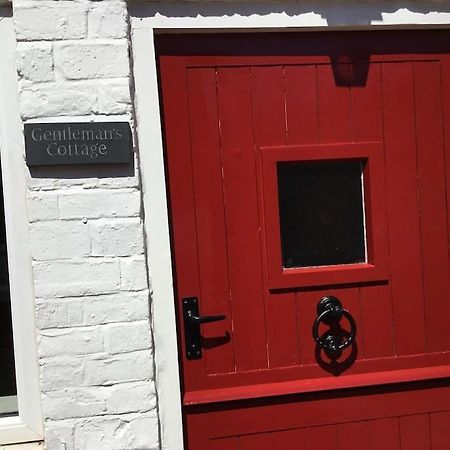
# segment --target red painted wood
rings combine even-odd
[[[270,293],[266,295],[266,313],[269,365],[270,368],[297,365],[299,362],[298,319],[296,297],[294,293]]]
[[[241,36],[234,55],[228,48],[237,36],[226,38],[218,56],[204,52],[194,56],[160,58],[177,303],[185,296],[199,295],[203,313],[216,314],[226,310],[228,321],[202,327],[202,336],[218,344],[204,347],[204,359],[190,362],[184,358],[183,323],[179,323],[184,379],[184,400],[185,406],[188,450],[238,450],[289,448],[289,436],[299,435],[299,446],[336,449],[347,448],[369,449],[442,448],[449,439],[443,421],[448,420],[449,390],[441,380],[435,389],[428,385],[409,390],[408,382],[450,378],[450,338],[446,320],[450,310],[448,243],[450,113],[450,66],[448,33],[423,32],[416,42],[408,32],[380,32],[376,37],[370,33],[309,34],[263,37],[266,47],[249,36]],[[382,244],[383,276],[344,278],[356,267],[341,267],[339,276],[330,268],[307,269],[312,275],[306,288],[295,281],[277,285],[269,284],[266,265],[270,258],[266,245],[277,226],[276,181],[266,190],[267,170],[261,171],[260,146],[281,146],[279,158],[292,158],[295,146],[337,143],[350,155],[353,142],[379,142],[378,170],[364,174],[369,260],[366,269],[381,255],[371,236],[389,243],[389,260]],[[311,333],[317,301],[325,294],[337,295],[358,321],[356,360],[337,375],[327,359],[318,362]],[[369,48],[373,49],[366,83],[356,86],[337,86],[329,56]],[[199,38],[192,36],[176,52],[182,52]],[[265,213],[268,198],[273,204],[273,214]],[[315,148],[317,158],[324,158],[323,146]],[[230,341],[214,340],[229,331]],[[428,442],[426,419],[431,413]],[[217,38],[212,36],[207,45],[213,45]],[[388,227],[379,226],[387,218]]]
[[[279,143],[286,143],[287,136],[285,104],[286,98],[284,82],[285,73],[282,67],[271,67],[269,68],[252,68],[251,73],[252,107],[253,111],[255,142],[256,146]],[[265,313],[269,367],[273,368],[293,365],[298,363],[299,359],[297,337],[297,312],[294,292],[279,294],[265,291]],[[264,224],[264,215],[260,207],[260,222]],[[262,244],[262,255],[266,256],[266,246]],[[261,234],[264,243],[265,234],[262,229]],[[265,290],[267,290],[267,280],[265,279]],[[271,87],[268,92],[267,86]]]
[[[388,206],[387,210],[389,223],[391,279],[395,335],[395,348],[398,355],[421,353],[425,351],[425,335],[420,233],[417,194],[417,175],[414,106],[414,93],[412,63],[383,64],[382,75],[383,79],[384,123]],[[405,315],[405,301],[408,305]]]
[[[336,448],[337,440],[337,435],[336,426],[332,425],[329,426],[315,427],[307,429],[305,433],[306,441],[306,450],[327,450]]]
[[[370,450],[369,434],[368,427],[368,423],[364,421],[365,422],[361,422],[347,423],[338,425],[337,429],[338,441],[338,450]]]
[[[239,439],[237,438],[224,438],[226,439],[215,440],[211,441],[210,448],[210,450],[240,450],[239,443]]]
[[[336,294],[346,310],[351,314],[357,325],[355,341],[355,346],[347,348],[343,351],[342,360],[344,360],[351,356],[352,350],[356,349],[356,358],[363,359],[365,355],[364,348],[364,342],[363,335],[359,334],[364,328],[364,323],[362,319],[360,296],[360,289],[356,287],[357,288],[342,288],[331,291]],[[350,323],[344,319],[341,322],[342,329],[349,333],[351,332]]]
[[[388,389],[381,387],[356,390],[349,390],[347,394],[337,393],[327,395],[315,393],[293,397],[284,402],[279,402],[273,400],[237,403],[235,409],[232,403],[215,408],[187,408],[187,417],[188,425],[206,430],[210,439],[251,434],[265,433],[272,431],[289,430],[372,420],[377,421],[381,419],[395,419],[397,427],[397,436],[394,435],[394,441],[398,440],[399,430],[398,417],[449,411],[450,387],[435,387],[429,386],[425,390],[413,385],[411,390],[405,388],[404,390]],[[380,425],[376,423],[372,429],[369,423],[369,435],[379,433]]]
[[[429,419],[430,423],[430,430],[431,446],[432,450],[448,450],[450,441],[450,414],[449,410],[444,412],[438,412],[430,415]]]
[[[300,56],[303,63],[330,63],[329,55],[367,55],[367,49],[371,50],[370,61],[391,60],[400,61],[416,59],[435,59],[441,57],[442,53],[448,53],[450,49],[447,30],[380,30],[376,33],[369,33],[365,30],[345,33],[341,31],[321,33],[288,32],[278,33],[269,32],[240,34],[228,33],[211,33],[206,40],[203,33],[167,34],[158,34],[155,38],[159,55],[204,55],[197,57],[204,65],[213,61],[215,65],[230,60],[230,55],[234,56],[234,64],[242,66],[247,63],[283,64],[298,62]]]
[[[287,140],[287,145],[315,144],[319,144],[318,119],[317,84],[316,79],[316,68],[313,64],[303,66],[285,66],[284,71],[285,94],[286,108]]]
[[[311,146],[273,147],[265,147],[261,148],[263,187],[263,206],[264,211],[267,260],[269,283],[269,288],[299,288],[307,286],[315,286],[350,283],[360,283],[366,281],[380,281],[388,279],[387,262],[387,242],[386,235],[384,191],[383,174],[382,147],[380,143],[349,143],[347,144],[332,144]],[[364,173],[364,194],[367,211],[366,218],[368,257],[367,263],[326,266],[306,268],[292,268],[286,269],[282,267],[278,193],[277,164],[281,162],[335,160],[357,159],[365,162]]]
[[[318,101],[319,123],[319,143],[333,143],[350,142],[352,133],[351,128],[351,120],[350,113],[351,109],[350,88],[337,86],[336,85],[331,66],[327,65],[317,65],[317,83]]]
[[[184,405],[195,405],[236,400],[281,396],[301,393],[318,392],[334,390],[348,389],[354,387],[362,387],[404,383],[415,381],[445,379],[450,377],[450,366],[435,366],[424,368],[382,371],[377,372],[376,375],[359,374],[349,375],[339,378],[334,377],[318,379],[303,379],[299,381],[279,381],[275,383],[266,383],[234,387],[222,388],[214,390],[192,391],[184,395]]]
[[[370,448],[372,450],[400,450],[400,442],[398,418],[395,417],[391,418],[387,418],[369,421],[368,426],[369,430]]]
[[[374,63],[369,66],[366,83],[363,87],[351,89],[350,93],[351,99],[351,126],[352,140],[356,142],[383,142],[382,105],[381,65]]]
[[[253,151],[252,115],[249,69],[218,69],[217,81],[224,187],[224,198],[226,213],[226,222],[233,321],[233,336],[236,366],[238,371],[255,369],[267,367],[266,327],[265,319],[264,298],[262,289],[261,248],[259,229],[259,217],[255,159]]]
[[[261,450],[272,450],[272,441],[271,436],[268,432],[267,434],[252,435],[248,436],[244,436],[239,439],[239,450],[252,450],[256,449]]]
[[[293,430],[275,432],[272,435],[272,442],[273,450],[306,450],[305,435],[305,431],[301,429]]]
[[[418,158],[419,195],[424,293],[425,310],[426,342],[427,351],[441,351],[448,350],[450,346],[450,328],[447,323],[450,315],[450,296],[447,221],[445,166],[443,139],[440,66],[438,62],[414,62],[414,76],[417,148]]]
[[[399,418],[400,432],[401,448],[411,450],[431,450],[429,417],[426,413],[421,415],[414,415]]]
[[[358,341],[364,341],[364,358],[373,358],[387,356],[392,356],[394,353],[394,330],[392,318],[391,289],[389,285],[379,285],[377,286],[367,286],[361,289],[361,305],[363,326],[359,328],[359,336]]]
[[[230,389],[233,391],[238,386],[240,392],[252,391],[254,387],[258,387],[262,384],[274,384],[288,382],[292,382],[298,387],[304,382],[308,387],[311,380],[315,380],[318,386],[328,385],[333,376],[314,361],[313,363],[299,366],[288,366],[280,370],[269,370],[245,371],[211,377],[207,377],[202,380],[203,387],[200,391],[196,390],[192,392],[212,391],[217,393],[226,392]],[[448,366],[449,353],[440,352],[431,354],[412,355],[401,357],[390,357],[358,360],[341,375],[342,384],[337,383],[341,386],[352,380],[353,375],[364,375],[365,384],[360,383],[359,385],[372,385],[379,378],[385,383],[396,383],[398,371],[408,370],[408,376],[417,375],[418,379],[425,379],[435,373],[440,373],[443,367]],[[386,372],[385,376],[378,377],[378,373]],[[418,374],[428,373],[425,377]],[[280,388],[279,395],[283,394]],[[190,393],[184,395],[189,397]]]
[[[316,344],[312,338],[312,326],[317,315],[317,302],[323,297],[330,294],[328,290],[315,290],[313,291],[306,291],[297,293],[298,323],[298,329],[299,343],[301,358],[301,362],[303,365],[316,364],[316,359],[315,353],[316,351]]]
[[[255,67],[251,69],[251,79],[252,99],[255,134],[255,142],[258,146],[281,145],[286,145],[286,129],[285,106],[283,72],[282,67]]]
[[[450,236],[450,83],[444,81],[446,80],[450,80],[450,55],[445,55],[441,61],[441,95],[443,119],[444,141],[445,174],[446,186],[446,198],[447,224],[448,236]],[[442,301],[448,304],[450,299],[443,299]],[[450,257],[450,246],[448,245],[447,247],[449,251],[449,259]],[[447,304],[443,307],[447,308]]]
[[[168,175],[171,192],[175,194],[171,196],[172,229],[179,232],[172,233],[173,245],[176,250],[174,254],[174,259],[177,283],[176,295],[177,301],[178,315],[182,318],[182,311],[181,298],[188,296],[196,295],[200,290],[197,254],[196,226],[194,210],[192,206],[194,202],[194,195],[192,177],[192,162],[189,145],[190,135],[188,123],[188,97],[185,89],[186,83],[185,67],[182,60],[168,59],[161,68],[163,100],[166,105],[177,105],[177,108],[165,108],[164,113],[165,126],[170,130],[176,130],[176,133],[168,133],[166,137],[167,158],[169,170]],[[199,389],[202,385],[201,379],[204,373],[204,360],[195,360],[185,367],[184,380],[188,389]],[[180,323],[179,327],[180,331],[179,337],[181,345],[181,352],[184,358],[184,324]]]
[[[187,77],[188,85],[191,146],[193,182],[195,201],[195,217],[198,243],[197,247],[200,278],[200,289],[198,293],[202,315],[226,314],[227,320],[202,326],[204,353],[207,374],[214,374],[235,371],[233,345],[229,336],[232,328],[232,317],[230,305],[228,259],[226,236],[221,156],[216,93],[216,77],[214,69],[197,69],[189,71]]]

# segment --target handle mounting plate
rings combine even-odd
[[[201,359],[202,356],[200,326],[194,323],[189,320],[189,317],[199,315],[198,297],[187,297],[182,299],[183,307],[183,312],[185,331],[186,358],[189,360]]]

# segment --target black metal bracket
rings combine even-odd
[[[200,359],[202,356],[200,325],[202,324],[219,321],[225,319],[225,315],[199,316],[199,303],[197,297],[188,297],[182,299],[183,305],[183,313],[185,333],[186,356],[188,360]]]

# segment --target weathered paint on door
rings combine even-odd
[[[444,450],[450,441],[450,266],[449,262],[450,148],[450,35],[447,31],[158,36],[159,58],[167,160],[176,291],[179,315],[179,346],[182,359],[186,437],[189,450],[234,450],[347,449]],[[331,160],[358,158],[364,162],[364,192],[367,259],[364,266],[334,266],[283,270],[280,258],[276,171],[278,161]],[[357,323],[356,341],[334,362],[315,343],[311,334],[318,300],[327,294],[338,297]],[[201,326],[203,358],[186,360],[181,300],[190,296],[198,296],[202,315],[226,314],[226,320]]]

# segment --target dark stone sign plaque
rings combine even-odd
[[[120,164],[129,163],[131,158],[131,134],[129,122],[90,122],[88,123],[30,123],[24,125],[26,153],[26,162],[28,166],[103,164]]]

